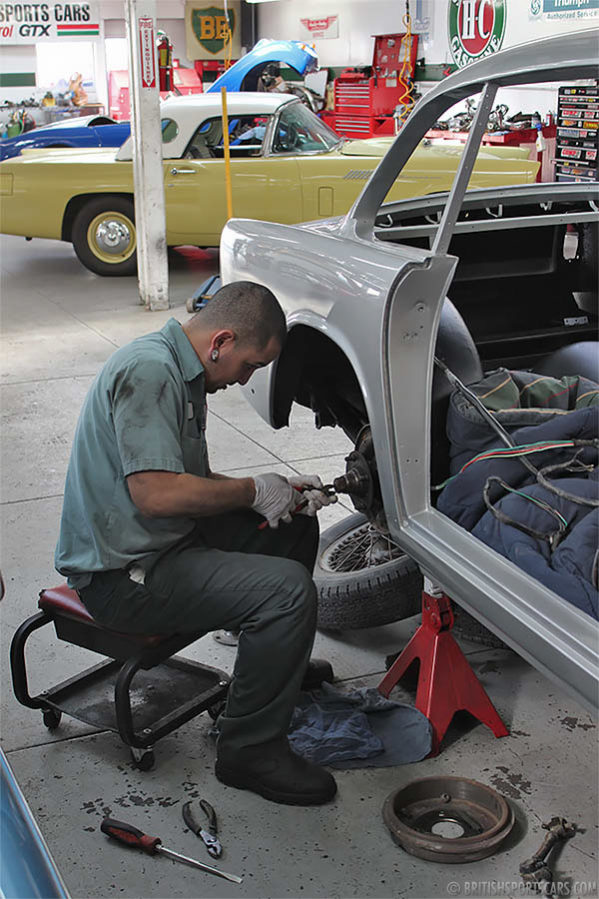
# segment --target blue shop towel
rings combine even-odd
[[[420,761],[430,753],[432,746],[432,729],[429,720],[414,707],[384,698],[376,688],[363,688],[343,694],[325,681],[319,690],[301,693],[290,726],[288,737],[294,751],[312,762],[337,768],[380,767],[393,766]]]

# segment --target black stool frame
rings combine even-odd
[[[204,632],[166,637],[144,647],[138,637],[105,630],[96,624],[63,614],[42,610],[27,619],[16,631],[11,644],[10,657],[13,687],[16,698],[23,706],[43,710],[44,723],[52,730],[59,725],[62,712],[98,727],[118,732],[122,740],[130,749],[135,763],[144,770],[152,767],[154,759],[151,748],[156,741],[205,710],[215,719],[223,707],[230,680],[226,672],[180,657],[173,657],[176,652],[203,636]],[[53,621],[58,638],[110,657],[106,660],[34,696],[30,695],[25,660],[25,646],[32,633]],[[133,678],[138,671],[158,667],[167,668],[166,677],[198,678],[198,693],[191,698],[167,710],[160,708],[158,717],[141,729],[136,729],[133,719],[130,690]],[[93,720],[73,704],[84,690],[105,687],[115,676],[114,707],[102,710],[106,714],[99,721],[97,713]]]

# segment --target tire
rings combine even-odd
[[[362,568],[358,557],[357,567],[350,570],[341,553],[360,541],[369,539],[370,534],[379,535],[370,525],[364,515],[356,513],[351,515],[324,531],[321,537],[314,573],[318,596],[318,628],[325,630],[338,630],[364,628],[388,624],[417,614],[421,610],[422,576],[416,563],[392,543],[391,558],[372,561],[372,546],[369,550],[370,560],[364,558]],[[387,551],[383,548],[378,550],[384,558]]]
[[[456,635],[462,638],[490,648],[507,649],[511,649],[508,645],[483,625],[475,618],[467,612],[459,607],[458,603],[453,603],[454,617],[454,631]]]
[[[86,203],[75,218],[72,230],[72,242],[77,256],[84,266],[96,274],[104,276],[132,276],[137,272],[136,235],[133,201],[121,197],[106,195],[94,199]]]

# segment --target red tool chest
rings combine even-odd
[[[395,134],[393,113],[408,89],[404,79],[413,79],[417,52],[418,36],[402,34],[374,35],[375,41],[371,72],[362,70],[346,69],[334,80],[334,115],[327,115],[327,122],[339,135],[355,138]],[[405,61],[405,68],[402,80],[401,74]]]

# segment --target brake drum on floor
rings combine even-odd
[[[432,861],[447,863],[460,863],[478,860],[493,854],[509,834],[514,824],[514,812],[504,797],[486,785],[470,779],[450,776],[437,776],[415,780],[391,793],[384,802],[383,818],[395,842],[412,855]]]

